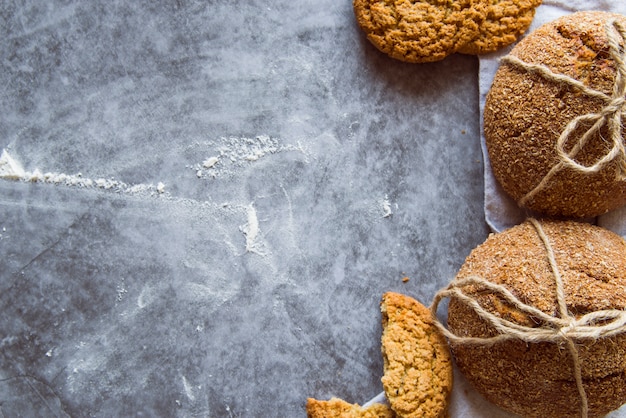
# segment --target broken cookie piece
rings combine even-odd
[[[336,398],[332,398],[326,401],[309,398],[306,406],[307,418],[395,418],[393,411],[386,405],[376,403],[366,407],[355,404],[351,404],[343,400]]]
[[[449,396],[452,390],[453,376],[451,356],[446,340],[436,326],[430,310],[409,296],[387,291],[383,296],[381,303],[383,333],[382,338],[382,351],[384,363],[384,375],[381,379],[386,396],[393,411],[400,417],[438,418],[447,416]]]

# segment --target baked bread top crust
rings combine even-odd
[[[451,347],[459,369],[476,389],[494,404],[517,414],[532,417],[567,417],[580,415],[581,399],[575,380],[574,361],[565,343],[536,342],[528,343],[514,338],[493,344],[473,345],[452,342]],[[615,233],[593,225],[569,221],[542,221],[542,228],[549,240],[563,285],[567,309],[570,314],[578,317],[601,310],[626,310],[626,241]],[[490,237],[471,252],[457,275],[457,279],[478,277],[504,286],[525,304],[535,307],[552,317],[560,317],[556,293],[556,280],[548,259],[546,247],[531,222],[527,222]],[[626,402],[626,333],[614,337],[574,341],[581,369],[581,375],[589,407],[589,417],[601,417]],[[485,338],[498,335],[496,329],[467,305],[452,296],[448,311],[448,327],[456,336]],[[519,310],[494,292],[478,287],[468,286],[464,293],[470,295],[486,310],[506,320],[531,328],[543,326],[539,319]]]
[[[609,104],[605,100],[593,97],[566,83],[548,79],[544,76],[504,61],[498,70],[486,99],[484,114],[484,132],[490,162],[495,176],[505,191],[524,207],[547,215],[583,218],[596,216],[626,204],[626,182],[618,177],[621,166],[620,159],[616,159],[597,172],[587,173],[567,166],[558,169],[545,185],[537,188],[552,169],[563,160],[556,151],[559,138],[570,122],[581,116],[597,114]],[[626,16],[604,12],[577,12],[543,25],[522,39],[509,54],[528,64],[536,64],[548,68],[552,73],[569,77],[598,92],[611,96],[616,79],[616,63],[609,52],[606,24],[613,18],[626,27]],[[604,124],[598,132],[594,133],[574,157],[575,162],[588,167],[593,165],[609,152],[611,146],[609,126]],[[564,150],[569,153],[591,127],[592,122],[581,122],[564,143]]]

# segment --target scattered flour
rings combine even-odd
[[[209,144],[214,147],[217,154],[206,158],[203,162],[192,165],[190,168],[194,170],[198,178],[215,178],[225,174],[229,174],[229,168],[238,167],[242,167],[249,163],[257,161],[268,155],[274,154],[287,151],[296,151],[307,155],[307,153],[302,145],[298,143],[298,146],[281,144],[279,140],[266,135],[258,135],[253,138],[245,137],[221,137],[218,142],[214,144]]]
[[[83,177],[81,173],[70,175],[62,173],[50,172],[43,173],[37,168],[31,172],[24,170],[21,164],[11,156],[5,149],[0,156],[0,178],[10,180],[39,183],[43,183],[95,189],[109,190],[129,194],[165,194],[165,185],[160,182],[156,185],[148,184],[137,184],[133,185],[112,179],[91,179]]]
[[[259,224],[255,207],[252,202],[247,208],[247,222],[241,229],[246,239],[246,252],[252,252],[256,253],[260,255],[265,255],[261,248],[261,244],[257,240],[259,233]]]
[[[383,214],[383,218],[387,218],[391,216],[392,214],[391,205],[388,199],[388,197],[386,194],[383,200],[382,199]]]
[[[11,157],[5,149],[0,156],[0,178],[3,178],[11,180],[18,180],[23,178],[26,174],[20,163]]]
[[[196,398],[195,397],[194,390],[192,386],[188,381],[185,376],[182,376],[182,381],[184,390],[186,395],[189,400],[193,402]]]
[[[126,290],[125,281],[123,277],[121,280],[121,284],[119,284],[116,288],[117,295],[116,300],[117,302],[121,302],[124,298],[124,297],[128,292],[127,288]]]
[[[269,155],[287,151],[303,153],[308,161],[308,153],[300,143],[294,146],[282,144],[278,139],[265,135],[259,135],[252,138],[246,137],[223,137],[205,144],[211,151],[203,161],[186,168],[192,168],[198,178],[214,178],[231,175],[234,170],[247,167],[251,162],[255,162]],[[129,184],[113,179],[98,178],[92,179],[85,177],[80,173],[71,175],[53,172],[43,172],[38,169],[30,171],[24,169],[19,161],[15,160],[5,148],[0,156],[0,179],[27,182],[72,186],[87,189],[97,189],[132,195],[155,196],[164,195],[167,200],[187,205],[212,208],[215,204],[171,196],[166,190],[165,184],[161,182],[155,184]],[[256,210],[252,202],[248,205],[235,205],[234,211],[243,214],[246,223],[238,228],[245,238],[245,253],[254,253],[264,257],[271,254],[263,243]],[[137,301],[139,308],[146,306],[149,302],[142,293]],[[126,290],[122,284],[117,290],[118,303],[124,297]],[[225,203],[220,209],[228,209],[230,205]],[[390,206],[385,212],[387,217],[391,214]],[[0,240],[6,234],[0,233]]]
[[[39,170],[26,171],[18,161],[12,158],[8,151],[4,150],[0,156],[0,179],[81,187],[81,188],[109,190],[120,193],[136,195],[165,195],[168,201],[210,209],[214,207],[213,203],[173,197],[165,191],[165,185],[160,182],[155,185],[138,184],[134,185],[128,184],[112,179],[91,179],[83,177],[82,174],[69,175],[61,173],[43,173]],[[260,239],[259,222],[254,204],[252,203],[246,206],[242,205],[233,209],[237,214],[242,212],[247,222],[238,229],[245,235],[245,252],[264,256],[269,255]],[[204,161],[203,166],[212,169],[221,162],[219,157],[211,157]],[[127,291],[122,280],[122,284],[117,287],[117,302],[121,302]],[[142,308],[148,304],[142,292],[137,302],[138,307]],[[271,151],[275,149],[271,140],[263,138],[262,143],[269,144]],[[2,227],[0,234],[0,240],[5,238],[6,227]],[[223,210],[230,208],[230,203],[224,203],[219,207]],[[269,150],[261,151],[257,149],[253,154],[258,156]],[[237,144],[241,139],[234,139]],[[250,141],[256,144],[255,140]]]
[[[206,159],[202,164],[204,168],[212,168],[219,162],[219,158],[217,157],[211,157],[207,159]]]

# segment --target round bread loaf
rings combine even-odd
[[[479,33],[479,26],[485,18],[488,0],[469,0],[447,1],[418,0],[414,1],[398,0],[353,0],[353,8],[357,22],[371,43],[377,48],[391,57],[405,62],[418,63],[439,61],[458,50],[462,46],[476,38]]]
[[[546,221],[539,224],[529,221],[498,234],[493,234],[469,255],[452,284],[471,277],[478,277],[506,288],[524,304],[534,307],[553,318],[562,317],[556,294],[556,275],[549,261],[547,249],[551,248],[563,284],[564,300],[568,313],[567,317],[580,318],[584,315],[601,310],[626,310],[626,241],[618,235],[600,227],[569,221]],[[597,338],[580,338],[568,337],[569,341],[548,342],[544,340],[529,342],[514,338],[489,344],[469,344],[451,340],[451,349],[459,369],[477,390],[493,403],[508,411],[527,417],[580,417],[583,400],[576,381],[575,364],[579,366],[590,418],[603,416],[626,402],[626,335],[617,327],[617,335]],[[533,331],[546,330],[546,320],[535,314],[530,315],[482,283],[465,286],[463,293],[475,300],[486,310],[505,320],[528,327]],[[486,338],[504,334],[457,296],[451,296],[448,311],[448,328],[455,336]],[[577,362],[567,345],[573,342],[578,358]],[[560,338],[559,329],[547,328]],[[547,237],[548,245],[541,238],[540,231]]]
[[[577,12],[541,26],[520,41],[500,65],[486,99],[484,114],[484,131],[487,149],[494,175],[502,186],[521,206],[547,215],[583,218],[596,216],[626,204],[626,157],[623,152],[624,140],[621,127],[625,86],[621,86],[616,77],[618,65],[609,47],[609,35],[619,43],[618,57],[623,56],[624,40],[614,25],[606,27],[613,20],[626,28],[626,16],[607,12]],[[598,131],[591,129],[597,114],[607,111],[606,119],[601,120]],[[622,147],[621,153],[599,164],[617,145]],[[548,69],[551,73],[545,74],[530,65]],[[587,141],[581,140],[586,131],[592,132]],[[613,130],[608,119],[617,117]],[[566,129],[573,129],[559,141]],[[595,171],[584,169],[595,166]]]

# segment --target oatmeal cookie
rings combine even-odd
[[[383,294],[381,305],[383,331],[382,338],[382,348],[384,367],[382,382],[385,393],[392,409],[400,417],[438,418],[447,416],[449,396],[452,390],[453,376],[451,358],[447,342],[436,326],[430,310],[409,296],[391,292]]]
[[[339,398],[332,398],[326,401],[308,398],[306,408],[307,414],[307,418],[395,418],[395,414],[387,405],[381,404],[373,404],[367,407],[363,407],[356,404],[351,404]]]
[[[368,38],[378,49],[393,58],[410,63],[418,63],[438,61],[455,52],[461,47],[477,37],[480,26],[485,18],[488,0],[420,0],[416,1],[402,0],[353,0],[353,7],[357,22]]]
[[[495,51],[513,43],[528,29],[534,17],[536,8],[541,4],[541,0],[493,0],[487,9],[485,19],[479,27],[479,36],[457,49],[459,53],[477,55]]]

